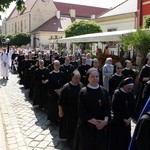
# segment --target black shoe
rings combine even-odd
[[[7,76],[6,79],[7,80],[9,80]]]
[[[5,79],[5,77],[2,78]]]

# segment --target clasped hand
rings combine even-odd
[[[101,120],[97,120],[96,128],[99,130],[103,129],[107,124],[107,121]]]

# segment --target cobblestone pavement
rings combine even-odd
[[[19,79],[16,74],[10,74],[9,80],[0,79],[0,116],[0,121],[2,120],[3,121],[0,126],[0,136],[3,135],[3,136],[0,140],[0,150],[54,150],[70,150],[67,146],[65,141],[61,141],[59,138],[58,133],[58,126],[53,126],[49,124],[49,121],[47,121],[46,114],[42,111],[38,109],[33,109],[32,104],[29,100],[28,97],[28,90],[24,89],[24,87],[23,86],[18,84]],[[2,130],[4,127],[4,134]],[[3,122],[3,127],[1,127],[1,126]],[[5,147],[6,144],[6,149]]]
[[[19,79],[16,74],[10,74],[9,80],[0,79],[0,137],[1,135],[0,144],[0,150],[60,150],[69,150],[69,149],[66,144],[65,141],[61,141],[58,136],[58,126],[54,126],[50,125],[46,118],[46,114],[42,111],[38,109],[33,109],[32,104],[29,100],[28,97],[28,90],[24,89],[24,87],[23,86],[18,84]],[[132,133],[135,126],[132,122]]]

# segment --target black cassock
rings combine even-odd
[[[124,119],[128,119],[133,116],[133,114],[135,103],[134,96],[132,92],[128,93],[123,92],[120,88],[116,90],[115,91],[112,101],[112,109],[114,114],[114,118],[111,123],[110,125],[109,134],[110,135],[109,142],[109,150],[127,150],[128,148],[131,137],[131,132],[130,134],[131,129],[131,125],[126,126],[124,120]]]
[[[87,83],[86,78],[86,74],[89,68],[90,70],[91,66],[86,64],[87,65],[80,65],[78,68],[79,73],[80,71],[81,77],[81,81],[85,86]]]
[[[31,98],[32,100],[33,96],[34,88],[35,84],[34,80],[35,70],[39,67],[35,65],[33,65],[28,69],[30,70],[30,74],[29,85],[29,98]]]
[[[139,81],[140,79],[140,85],[138,94],[136,99],[137,103],[136,101],[135,116],[134,115],[135,119],[139,119],[138,118],[144,106],[145,102],[142,98],[142,95],[143,91],[146,81],[143,81],[143,78],[146,77],[150,78],[150,67],[146,65],[142,68],[142,69],[139,76],[140,76]]]
[[[135,142],[136,150],[150,150],[150,114],[148,113],[147,113],[143,115],[140,119],[136,126],[135,131]]]
[[[58,103],[59,95],[53,90],[58,89],[60,89],[64,84],[64,73],[60,71],[58,72],[56,72],[52,71],[51,73],[50,71],[49,78],[49,92],[48,107],[48,120],[50,120],[50,122],[57,122],[58,120]]]
[[[123,74],[125,78],[130,77],[132,77],[135,82],[136,74],[135,73],[132,69],[128,69],[126,68],[122,71],[122,75]]]
[[[47,106],[48,92],[48,83],[44,84],[43,85],[42,80],[46,80],[48,79],[49,71],[49,70],[45,68],[41,69],[39,68],[35,71],[34,78],[34,84],[35,82],[33,97],[33,105],[39,105],[40,108],[45,108]]]
[[[106,127],[100,130],[97,129],[96,126],[87,121],[93,118],[97,119],[104,120],[105,117],[110,115],[109,107],[108,96],[107,92],[104,88],[100,86],[100,87],[96,89],[92,89],[88,87],[86,87],[82,88],[80,93],[79,96],[79,121],[75,137],[73,150],[106,150],[107,148],[107,144],[106,146],[107,141],[106,136]]]
[[[115,74],[110,78],[109,83],[109,96],[112,98],[113,95],[115,90],[116,90],[121,81],[125,78],[124,75],[120,75],[120,76]]]
[[[62,64],[60,68],[61,72],[62,70],[64,74],[64,83],[66,83],[70,81],[70,77],[71,73],[75,70],[74,69],[73,65],[69,64],[69,65]]]
[[[60,130],[64,130],[66,131],[66,135],[67,141],[68,142],[70,146],[72,146],[74,138],[77,125],[78,119],[78,108],[77,110],[78,102],[78,96],[80,91],[83,86],[82,83],[77,84],[79,85],[74,85],[69,82],[70,83],[65,84],[62,90],[58,104],[58,105],[62,106],[64,113],[64,119],[66,123],[64,123],[64,126],[61,126],[63,124],[60,124],[61,128],[60,126]],[[64,136],[65,135],[61,135],[62,131],[60,131],[60,137]]]

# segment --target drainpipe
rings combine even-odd
[[[143,0],[140,0],[140,16],[139,20],[140,18],[139,23],[139,27],[142,27],[143,22],[142,24],[143,20],[143,15],[142,17],[143,12],[142,14],[143,9],[142,8]]]

